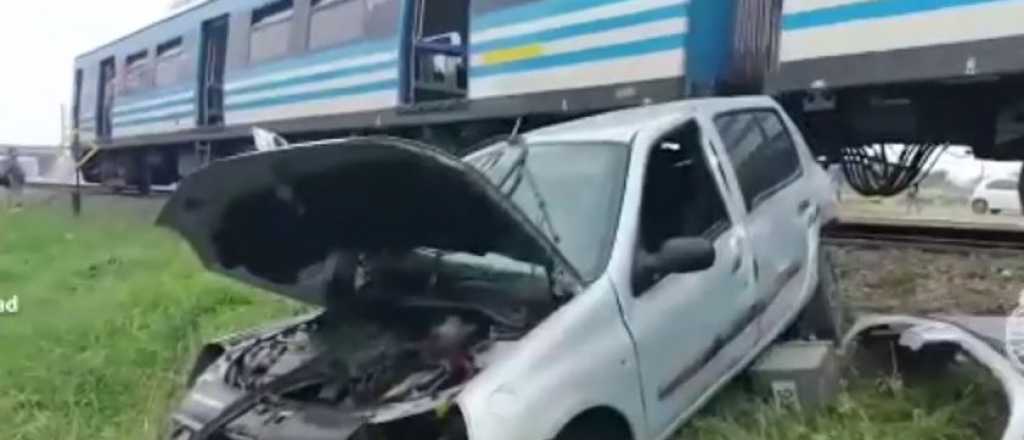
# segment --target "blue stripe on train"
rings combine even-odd
[[[274,97],[256,100],[248,102],[226,105],[226,111],[236,111],[264,107],[283,105],[306,101],[317,100],[392,90],[397,90],[399,84],[397,79],[387,80],[352,86],[336,88],[312,92],[308,92]]]
[[[173,120],[187,117],[191,119],[195,115],[194,110],[189,110],[170,114],[133,120],[128,122],[120,122],[114,121],[113,126],[114,129],[153,123]]]
[[[685,5],[673,5],[665,7],[578,24],[535,33],[490,41],[472,46],[472,51],[476,53],[509,47],[513,47],[587,34],[600,32],[667,19],[684,17],[688,14]]]
[[[165,101],[157,102],[125,110],[123,106],[130,104],[120,104],[120,109],[115,102],[115,108],[113,112],[113,116],[127,116],[144,113],[169,107],[177,106],[185,104],[190,104],[194,103],[195,97],[193,95]],[[155,101],[162,98],[154,98]],[[175,95],[173,94],[168,94],[168,96]]]
[[[382,53],[398,53],[398,40],[388,39],[355,43],[351,45],[327,49],[305,55],[299,58],[291,58],[275,62],[261,63],[251,67],[236,71],[229,72],[226,76],[227,82],[246,80],[297,68],[302,68],[317,64],[336,61],[348,58],[376,55]]]
[[[367,73],[388,68],[397,70],[399,66],[397,61],[391,60],[362,66],[343,68],[318,73],[301,75],[293,77],[269,82],[265,82],[237,88],[226,92],[230,96],[263,91],[284,87],[323,81],[328,80],[342,78],[348,76]],[[312,64],[311,68],[317,66]]]
[[[119,105],[132,105],[148,101],[156,100],[165,97],[188,92],[194,92],[194,88],[192,84],[187,85],[171,86],[164,87],[157,90],[145,91],[116,97]]]
[[[951,8],[998,2],[1013,1],[1011,0],[874,0],[791,14],[783,18],[783,30],[793,30],[832,25],[850,21],[876,19],[931,11]]]
[[[546,0],[541,2],[537,2],[486,13],[471,18],[471,31],[476,32],[482,30],[544,18],[548,18],[555,15],[574,12],[615,3],[619,3],[630,0]]]
[[[550,56],[493,66],[476,67],[473,71],[476,77],[543,69],[580,63],[620,58],[682,48],[685,46],[686,34],[679,34],[569,53]],[[225,108],[229,111],[236,111],[292,104],[302,102],[393,90],[398,88],[398,80],[387,80],[353,86],[273,97],[236,104],[228,104]],[[175,115],[168,118],[179,117]]]
[[[657,52],[676,49],[681,49],[685,47],[686,37],[685,33],[671,35],[633,42],[614,45],[561,54],[546,56],[519,61],[495,65],[474,67],[470,72],[471,78],[476,78],[534,70],[538,70],[569,65],[642,55]],[[680,51],[680,62],[682,62],[682,55]]]

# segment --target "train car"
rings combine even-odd
[[[952,143],[972,146],[978,158],[1024,159],[1024,58],[1019,55],[1024,41],[1024,26],[1019,25],[1024,13],[1023,0],[785,0],[778,69],[769,76],[768,89],[780,96],[819,149],[835,152],[845,147],[875,143],[940,144]]]
[[[361,133],[386,133],[425,140],[457,151],[469,148],[498,133],[507,133],[522,116],[525,128],[607,109],[677,99],[696,89],[711,93],[718,87],[745,82],[742,67],[754,63],[746,58],[771,51],[751,51],[731,38],[733,28],[758,28],[766,16],[739,13],[747,0],[208,0],[76,58],[74,124],[79,145],[96,145],[102,150],[83,172],[89,181],[145,187],[173,182],[213,158],[231,155],[249,148],[252,127],[274,130],[290,140]]]

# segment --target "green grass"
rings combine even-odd
[[[294,315],[302,308],[203,271],[188,249],[176,236],[145,224],[152,211],[140,215],[115,203],[104,204],[87,204],[88,215],[82,220],[73,220],[56,208],[38,207],[14,214],[0,210],[0,301],[18,294],[20,310],[17,315],[0,315],[0,439],[86,439],[91,440],[156,439],[165,427],[166,415],[179,398],[191,359],[203,340],[236,330],[247,328],[273,318]],[[782,412],[757,400],[736,385],[726,391],[681,432],[679,437],[715,440],[852,439],[960,439],[991,438],[1001,429],[999,391],[972,380],[938,382],[932,386],[903,388],[888,382],[861,382],[847,388],[837,403],[826,409],[804,413]]]
[[[899,381],[859,379],[846,387],[837,400],[825,408],[801,412],[788,409],[779,409],[734,386],[723,393],[690,424],[681,431],[678,439],[735,440],[914,440],[922,439],[966,440],[999,438],[1005,425],[1005,398],[995,379],[973,367],[958,374],[938,376],[923,380],[913,386],[903,386]]]
[[[165,426],[166,414],[180,390],[191,356],[204,340],[230,330],[239,330],[273,317],[292,315],[297,307],[203,271],[187,247],[174,236],[126,216],[97,215],[77,222],[46,207],[11,214],[0,210],[0,299],[19,296],[19,314],[0,316],[0,439],[155,439]]]

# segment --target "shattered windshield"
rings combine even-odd
[[[514,202],[560,250],[586,280],[594,280],[603,268],[610,251],[622,196],[628,156],[628,146],[616,143],[539,143],[522,146],[505,146],[472,156],[467,161],[480,170]]]

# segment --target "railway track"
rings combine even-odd
[[[147,197],[164,198],[168,197],[174,192],[174,188],[157,187],[153,187],[149,195],[144,195],[137,192],[127,191],[115,191],[108,187],[92,184],[84,184],[79,187],[80,192],[85,196],[93,195],[114,196],[139,197]],[[70,194],[75,189],[75,185],[63,183],[41,182],[27,182],[26,187],[32,189],[57,192]]]
[[[841,222],[830,226],[823,232],[823,243],[838,246],[875,247],[910,247],[938,251],[972,252],[981,250],[1014,253],[1024,253],[1024,228],[995,227],[976,225],[956,225],[893,223]]]
[[[861,218],[837,222],[823,231],[823,243],[834,246],[878,248],[907,247],[946,252],[971,252],[980,250],[1024,254],[1024,226],[1018,227],[1003,225],[956,223],[919,223],[884,221],[867,221]],[[107,198],[118,197],[141,199],[167,199],[173,192],[173,188],[154,188],[149,195],[127,192],[116,192],[108,188],[95,185],[83,185],[80,189],[85,198],[96,196]],[[59,194],[70,194],[75,185],[52,183],[30,182],[28,188]]]

